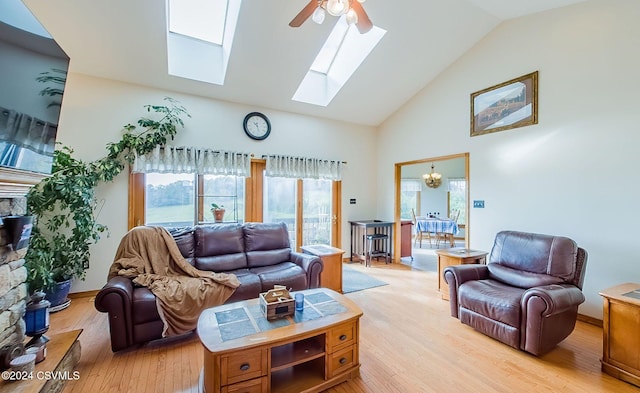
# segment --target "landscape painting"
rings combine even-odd
[[[531,73],[471,94],[471,136],[475,136],[534,124],[538,124],[537,105],[538,71]]]

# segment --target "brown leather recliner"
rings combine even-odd
[[[511,231],[498,232],[487,265],[458,265],[445,268],[443,275],[449,286],[451,315],[466,324],[483,333],[515,348],[523,350],[535,355],[542,355],[553,348],[573,331],[577,318],[578,306],[586,300],[582,292],[587,253],[572,240],[566,237]]]

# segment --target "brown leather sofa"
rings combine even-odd
[[[323,268],[322,260],[315,256],[291,251],[286,224],[248,223],[243,225],[232,224],[197,225],[193,227],[174,229],[169,229],[185,259],[198,269],[203,270],[236,274],[241,284],[226,303],[258,297],[260,293],[273,288],[274,284],[280,284],[295,290],[320,287],[320,274]],[[112,351],[117,351],[138,344],[161,338],[163,325],[157,310],[155,297],[147,288],[134,285],[130,279],[121,277],[114,277],[100,290],[95,300],[96,310],[109,313],[109,320]]]
[[[542,355],[553,348],[573,331],[577,318],[578,306],[586,300],[582,292],[587,253],[572,240],[566,237],[511,231],[501,231],[497,235],[486,265],[461,265],[444,268],[443,275],[449,286],[451,315],[466,324],[483,333],[515,348],[523,350],[535,355]]]

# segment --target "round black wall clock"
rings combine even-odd
[[[269,135],[271,130],[271,125],[269,119],[263,114],[259,112],[251,112],[245,116],[243,123],[243,127],[246,134],[251,138],[255,140],[262,140],[266,139]]]

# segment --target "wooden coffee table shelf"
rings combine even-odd
[[[351,300],[330,289],[320,288],[302,291],[307,296],[321,293],[326,295],[333,306],[338,305],[340,312],[329,313],[318,318],[297,322],[291,317],[286,317],[289,323],[285,326],[269,329],[237,338],[223,339],[215,314],[240,308],[253,309],[259,303],[257,299],[220,306],[205,310],[201,315],[198,324],[198,333],[204,349],[204,365],[201,377],[201,391],[230,393],[237,392],[265,393],[270,392],[285,393],[320,392],[359,375],[359,322],[362,312]]]

